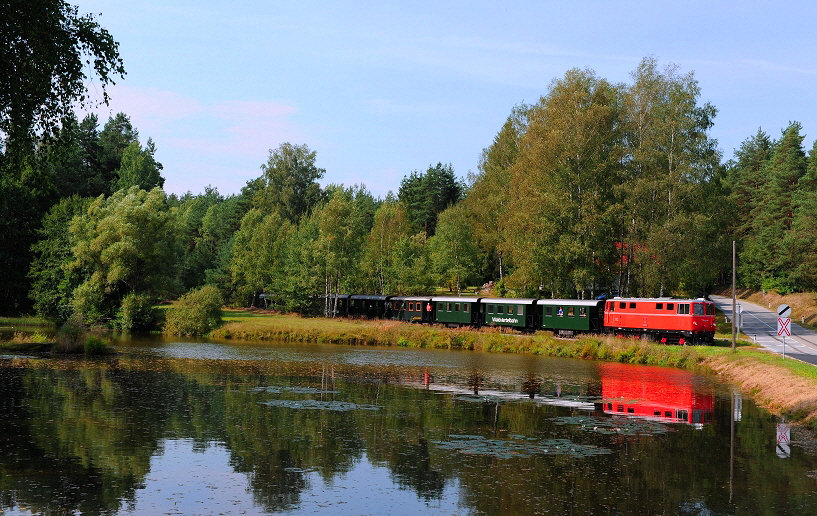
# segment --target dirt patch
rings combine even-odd
[[[817,380],[801,377],[782,367],[761,363],[748,359],[729,359],[722,357],[710,357],[705,360],[704,365],[738,385],[743,390],[751,394],[756,401],[773,413],[791,416],[810,427],[817,425]]]

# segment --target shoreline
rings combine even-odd
[[[789,358],[780,357],[744,341],[740,342],[736,352],[732,352],[728,339],[716,339],[716,345],[706,346],[667,345],[631,339],[621,339],[609,336],[587,335],[571,339],[555,338],[550,331],[531,334],[506,333],[493,329],[453,329],[392,321],[303,318],[299,316],[263,313],[239,314],[227,311],[225,325],[209,334],[210,338],[222,340],[276,340],[353,345],[371,345],[513,353],[670,367],[717,375],[732,383],[772,413],[817,433],[817,367]]]

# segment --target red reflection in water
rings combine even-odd
[[[608,414],[643,417],[666,422],[702,425],[711,423],[713,417],[714,395],[711,391],[706,393],[696,382],[697,376],[685,371],[658,367],[640,366],[612,363],[601,363],[599,367],[602,383],[602,403],[604,412]]]

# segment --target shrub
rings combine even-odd
[[[86,335],[87,329],[82,323],[82,318],[75,314],[66,321],[57,333],[57,341],[53,350],[60,352],[75,353],[84,348],[84,339]]]
[[[178,335],[204,335],[222,324],[221,312],[222,298],[218,289],[210,284],[198,289],[194,289],[185,294],[171,307],[167,311],[163,332]]]
[[[85,355],[97,355],[106,354],[108,351],[108,344],[107,340],[100,336],[92,334],[85,339],[84,349]]]
[[[153,305],[153,299],[146,294],[142,294],[130,293],[123,298],[120,309],[118,310],[114,325],[117,329],[125,332],[134,331],[147,331],[156,328],[157,315]]]

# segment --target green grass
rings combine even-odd
[[[43,318],[35,316],[21,316],[19,317],[0,317],[0,326],[53,326],[52,322]]]

